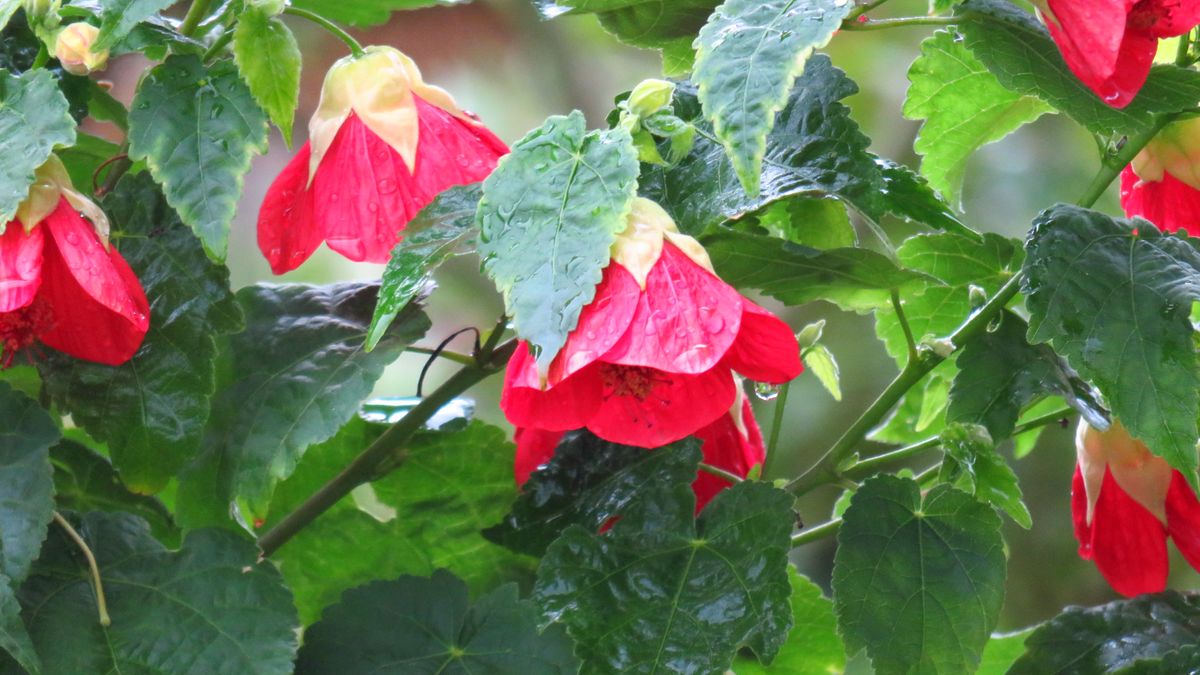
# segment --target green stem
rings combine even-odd
[[[96,596],[99,623],[103,627],[111,626],[111,619],[108,613],[107,604],[100,573],[97,562],[90,548],[81,536],[61,514],[54,512],[53,519],[73,541],[83,554],[89,568]]]
[[[852,20],[865,13],[886,3],[889,0],[871,0],[873,1],[859,5],[850,12],[847,16],[847,20]]]
[[[769,438],[765,460],[761,475],[765,477],[771,475],[769,472],[775,456],[780,436],[791,383],[789,382],[782,385],[777,398],[774,403],[773,418],[771,433]]]
[[[202,20],[207,16],[212,0],[193,0],[180,28],[180,33],[185,36],[192,37]]]
[[[847,31],[862,31],[879,30],[898,27],[921,26],[944,26],[955,25],[961,21],[955,17],[907,17],[890,19],[870,20],[860,23],[857,18],[844,20],[841,25],[841,29]]]
[[[492,352],[480,355],[480,363],[465,366],[394,424],[342,471],[258,539],[262,557],[269,557],[305,527],[360,485],[376,479],[387,469],[393,468],[404,460],[401,452],[415,433],[421,429],[430,417],[452,400],[474,385],[501,370],[517,346],[515,341],[509,341]]]
[[[314,12],[294,7],[287,7],[283,13],[303,18],[318,25],[345,43],[355,58],[361,58],[364,54],[364,50],[360,43],[347,32],[335,24]]]
[[[732,484],[743,483],[745,479],[735,474],[715,466],[704,463],[699,464],[699,471],[712,475],[725,480]]]
[[[852,478],[856,476],[870,476],[877,468],[902,459],[906,459],[919,453],[940,446],[940,437],[932,437],[921,441],[874,456],[860,460],[845,469],[842,473],[847,476]]]
[[[232,29],[227,28],[212,44],[205,52],[202,57],[203,61],[208,62],[218,54],[232,41],[234,34]]]
[[[476,361],[474,357],[445,350],[438,351],[430,348],[418,347],[408,347],[405,351],[413,353],[434,356],[434,355],[459,364],[467,366],[475,365]]]
[[[1123,170],[1156,134],[1173,119],[1175,115],[1159,115],[1155,119],[1153,124],[1144,131],[1129,137],[1121,148],[1115,153],[1102,158],[1102,167],[1085,192],[1076,203],[1080,206],[1086,208],[1091,208]]]
[[[842,524],[842,518],[836,518],[819,525],[805,529],[793,535],[791,539],[791,544],[793,548],[817,541],[836,534]]]
[[[915,340],[903,306],[898,290],[894,288],[891,291],[891,300],[893,308],[906,340],[908,351],[908,358],[910,362],[914,360],[918,357]]]

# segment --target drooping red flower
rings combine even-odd
[[[334,65],[326,76],[318,109],[309,123],[310,138],[270,186],[258,218],[258,243],[276,275],[298,268],[324,240],[330,248],[355,261],[385,262],[411,218],[446,188],[480,181],[492,171],[499,157],[509,152],[507,146],[472,115],[460,109],[446,91],[425,83],[412,60],[394,48],[373,46],[361,58],[347,57]]]
[[[38,171],[38,179],[14,220],[8,222],[0,238],[0,366],[10,366],[16,354],[39,342],[83,360],[117,366],[129,360],[139,348],[149,327],[149,305],[137,278],[119,253],[106,242],[108,222],[103,213],[91,202],[73,190],[61,163],[55,157]]]
[[[652,201],[637,199],[626,230],[618,238],[592,302],[583,309],[577,325],[545,374],[540,373],[527,345],[521,343],[508,365],[500,406],[515,427],[561,431],[585,427],[605,441],[654,448],[683,438],[714,422],[732,407],[738,390],[733,371],[758,382],[785,383],[803,371],[796,339],[786,324],[739,293],[715,275],[705,250],[693,238],[680,234],[668,215]]]
[[[733,407],[710,424],[696,431],[693,435],[702,442],[701,449],[704,463],[727,471],[745,479],[753,467],[761,465],[765,458],[763,438],[752,411],[749,401],[739,395]],[[551,460],[565,431],[550,431],[542,429],[518,428],[515,435],[516,449],[514,472],[518,485],[523,485],[532,473]],[[691,487],[696,496],[696,512],[700,511],[723,489],[731,486],[729,481],[706,472],[699,472]]]
[[[1186,560],[1200,571],[1200,503],[1185,478],[1128,433],[1120,424],[1114,421],[1112,428],[1102,433],[1081,421],[1076,438],[1078,462],[1073,481],[1072,506],[1075,533],[1081,557],[1092,560],[1113,589],[1126,596],[1163,591],[1168,577],[1167,537],[1171,538]]]
[[[1169,124],[1154,137],[1121,173],[1121,204],[1128,217],[1138,216],[1151,221],[1161,229],[1168,232],[1183,230],[1194,236],[1200,236],[1200,118]]]
[[[1036,3],[1044,17],[1045,22],[1067,65],[1080,80],[1108,105],[1122,109],[1131,102],[1146,81],[1155,56],[1158,39],[1183,35],[1200,22],[1200,0],[1041,0]]]

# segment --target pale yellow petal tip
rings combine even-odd
[[[1119,487],[1166,525],[1166,495],[1172,479],[1172,467],[1162,458],[1155,455],[1140,441],[1135,438],[1115,419],[1108,431],[1100,431],[1081,421],[1076,436],[1077,457],[1084,481],[1088,504],[1087,521],[1091,523],[1106,469],[1110,471]]]
[[[693,238],[680,232],[670,215],[658,204],[648,199],[639,197],[634,199],[625,230],[618,234],[611,249],[611,257],[634,276],[641,288],[645,289],[647,276],[661,256],[664,241],[669,241],[695,262],[711,272],[713,268],[707,253],[701,244]]]
[[[28,197],[19,205],[16,217],[22,224],[27,232],[51,214],[57,207],[60,199],[65,198],[70,205],[90,221],[100,240],[107,248],[110,231],[110,222],[99,206],[82,194],[75,190],[65,167],[57,156],[52,155],[35,173],[35,182],[31,185]]]
[[[450,94],[441,88],[425,83],[415,62],[397,49],[386,46],[369,46],[361,57],[347,56],[335,63],[326,75],[318,107],[309,123],[311,155],[309,177],[310,183],[320,162],[342,125],[352,112],[376,135],[383,140],[399,154],[411,172],[414,168],[419,136],[419,124],[414,95],[471,124],[480,123],[460,109]]]
[[[1163,180],[1164,173],[1168,173],[1177,179],[1195,189],[1200,189],[1200,116],[1171,123],[1162,129],[1135,157],[1131,163],[1134,172],[1142,181],[1155,182]]]

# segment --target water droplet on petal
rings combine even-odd
[[[756,397],[764,401],[773,401],[779,394],[780,386],[767,383],[757,382],[754,386],[754,392]]]

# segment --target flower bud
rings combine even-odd
[[[53,13],[57,10],[59,4],[53,0],[23,0],[21,4],[27,17],[31,20],[31,24],[40,22],[42,18]]]
[[[1163,180],[1164,172],[1195,189],[1200,189],[1200,116],[1169,124],[1160,131],[1130,163],[1135,173],[1141,181],[1158,182]]]
[[[250,0],[249,4],[265,13],[269,16],[276,16],[282,14],[286,6],[285,0]]]
[[[823,330],[825,326],[825,320],[821,319],[816,322],[806,325],[796,336],[801,349],[806,349],[811,347],[818,343],[822,336]]]
[[[674,84],[665,80],[653,79],[647,79],[637,85],[633,90],[628,100],[628,110],[639,117],[645,117],[658,111],[670,104],[675,88]]]
[[[102,69],[106,66],[109,52],[106,48],[95,52],[92,48],[100,29],[85,22],[77,22],[67,26],[58,33],[55,44],[55,56],[67,72],[77,75],[86,75],[94,71]]]

